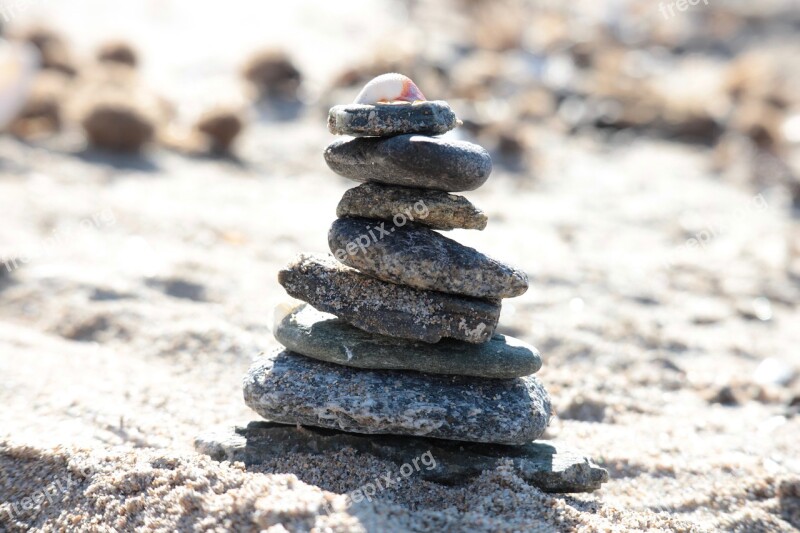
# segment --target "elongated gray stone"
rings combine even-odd
[[[419,135],[401,135],[388,138],[360,138],[334,141],[325,149],[324,156],[329,167],[336,173],[353,180],[363,182],[373,182],[454,192],[478,189],[487,179],[492,169],[491,158],[486,150],[478,145],[463,141],[452,141]]]
[[[439,374],[446,374],[508,379],[533,374],[541,368],[542,362],[540,355],[535,348],[517,339],[495,333],[489,341],[482,344],[473,344],[447,339],[434,344],[394,338],[368,333],[352,326],[330,314],[318,311],[307,303],[286,309],[284,315],[276,315],[274,331],[275,338],[290,351],[327,362],[358,368],[408,370]]]
[[[349,216],[369,218],[391,221],[396,224],[408,221],[439,230],[450,230],[459,228],[483,230],[487,224],[487,216],[464,197],[434,190],[384,185],[373,183],[364,183],[345,192],[337,207],[337,217]]]
[[[539,437],[547,427],[551,414],[550,397],[535,376],[505,380],[492,380],[460,376],[446,376],[402,371],[357,369],[318,361],[285,350],[259,360],[250,368],[244,380],[244,398],[247,405],[265,419],[281,423],[309,425],[367,434],[415,435],[462,441],[508,444],[524,444]]]
[[[331,108],[328,117],[328,128],[331,133],[339,135],[384,137],[401,134],[414,134],[439,135],[451,130],[460,124],[455,114],[445,101],[424,101],[415,103],[367,105],[361,104],[338,105]]]
[[[510,461],[515,473],[528,483],[547,493],[571,493],[592,492],[609,480],[608,472],[586,457],[549,441],[538,441],[519,446],[457,442],[419,437],[398,437],[387,435],[362,435],[322,428],[294,426],[255,420],[244,427],[209,432],[196,438],[194,444],[197,451],[219,461],[238,461],[250,466],[285,458],[290,454],[323,455],[351,448],[359,454],[367,454],[393,463],[399,468],[406,464],[419,466],[412,475],[427,481],[450,485],[460,485],[468,482],[487,470],[492,470]]]
[[[499,319],[501,307],[498,302],[421,290],[385,282],[363,274],[336,261],[330,256],[301,254],[293,263],[279,272],[278,280],[290,296],[309,303],[318,309],[332,314],[365,331],[398,338],[419,340],[430,343],[438,342],[444,337],[478,343],[486,342],[492,335]]]
[[[430,229],[410,224],[401,226],[372,219],[348,218],[338,218],[332,225],[328,234],[329,248],[337,260],[364,273],[386,281],[420,289],[437,291],[480,298],[500,299],[518,296],[524,293],[528,287],[527,275],[523,272],[489,257],[472,248],[465,246]]]

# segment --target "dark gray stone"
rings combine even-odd
[[[464,197],[434,190],[384,185],[373,183],[364,183],[345,192],[337,207],[337,217],[352,216],[392,221],[396,224],[405,220],[439,230],[450,230],[458,228],[483,230],[487,224],[487,216]]]
[[[279,272],[278,280],[290,296],[308,302],[319,310],[331,313],[362,330],[392,337],[410,339],[433,343],[445,337],[481,344],[491,338],[499,318],[501,307],[498,302],[415,289],[375,279],[337,262],[330,256],[301,254],[295,262]]]
[[[331,108],[328,117],[328,128],[331,133],[338,135],[386,137],[401,134],[415,134],[437,135],[445,133],[459,125],[458,119],[448,104],[443,101],[423,101],[412,103],[364,105],[356,104],[338,105]]]
[[[353,180],[363,182],[373,182],[454,192],[478,189],[487,179],[492,169],[491,158],[486,150],[479,146],[465,141],[452,141],[419,135],[401,135],[388,138],[361,138],[335,141],[326,148],[324,156],[329,167],[336,173]]]
[[[447,339],[434,344],[394,338],[368,333],[352,326],[330,314],[321,312],[306,304],[301,304],[276,317],[274,332],[275,338],[290,351],[327,362],[359,368],[409,370],[432,373],[508,379],[533,374],[541,368],[542,361],[537,349],[515,338],[496,334],[487,342],[480,344],[473,344]]]
[[[463,441],[508,444],[524,444],[539,437],[547,427],[551,414],[551,405],[548,393],[534,376],[504,380],[456,376],[447,376],[404,371],[358,369],[322,362],[284,350],[255,362],[246,375],[243,388],[245,403],[265,419],[281,423],[309,425],[369,434],[413,435]]]
[[[337,260],[364,273],[386,281],[424,290],[430,290],[480,298],[499,299],[519,296],[528,289],[528,280],[526,274],[427,228],[407,223],[401,226],[379,220],[349,217],[336,219],[329,230],[328,239],[330,249]]]
[[[286,457],[290,454],[321,455],[351,448],[360,454],[367,454],[394,463],[398,468],[405,464],[418,464],[419,468],[413,475],[428,481],[450,485],[460,485],[468,482],[487,470],[493,470],[510,459],[516,474],[530,484],[547,493],[569,493],[592,492],[609,480],[608,472],[586,457],[565,449],[559,444],[547,441],[538,441],[519,446],[457,442],[419,437],[399,437],[383,435],[368,436],[321,428],[295,426],[255,420],[244,427],[208,433],[195,439],[195,450],[219,461],[238,461],[250,466]],[[302,471],[294,473],[302,479]]]

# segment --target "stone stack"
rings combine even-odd
[[[487,216],[464,197],[450,193],[473,190],[484,184],[492,169],[491,157],[480,145],[435,137],[456,127],[459,122],[448,104],[439,100],[414,103],[336,106],[330,110],[328,126],[331,133],[354,137],[333,142],[325,151],[325,161],[337,174],[364,183],[345,192],[328,236],[331,255],[302,254],[279,274],[278,279],[289,295],[306,303],[286,308],[276,318],[274,336],[286,349],[260,360],[249,370],[244,382],[245,403],[271,423],[252,424],[223,446],[219,440],[201,440],[201,448],[212,455],[235,456],[249,461],[284,448],[289,439],[291,449],[319,453],[326,442],[364,443],[363,447],[385,458],[403,461],[414,450],[424,448],[440,452],[439,479],[448,480],[504,457],[511,458],[522,476],[548,491],[591,491],[607,479],[607,473],[583,457],[557,451],[551,444],[533,442],[546,430],[552,413],[548,392],[534,375],[543,364],[535,347],[496,332],[502,299],[519,296],[529,288],[526,273],[442,235],[441,230],[486,228]],[[286,431],[305,435],[288,438]],[[303,431],[300,426],[323,428]]]

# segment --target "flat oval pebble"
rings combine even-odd
[[[332,314],[365,331],[393,337],[435,343],[446,337],[477,344],[485,342],[491,338],[498,322],[501,308],[498,302],[415,289],[379,280],[361,273],[338,262],[331,256],[301,254],[293,263],[279,272],[278,280],[290,296],[309,303],[318,309]]]
[[[359,104],[338,105],[331,108],[328,117],[328,129],[333,134],[338,135],[386,137],[401,134],[415,134],[439,135],[451,130],[459,124],[455,114],[445,101],[422,101],[413,103],[367,105]]]
[[[324,156],[329,167],[338,174],[358,182],[372,182],[453,192],[475,190],[488,179],[492,169],[491,157],[485,149],[475,144],[464,141],[456,141],[418,135],[400,135],[388,138],[360,138],[334,141],[325,149]]]
[[[257,360],[245,376],[243,391],[246,404],[265,419],[277,422],[316,426],[359,433],[423,436],[463,441],[521,445],[536,439],[544,432],[550,420],[551,406],[549,394],[534,376],[504,380],[492,380],[460,376],[446,376],[399,371],[358,369],[322,362],[287,351],[282,351],[270,357]]]
[[[542,362],[539,352],[533,347],[517,339],[495,333],[489,341],[482,344],[473,344],[447,339],[434,344],[394,338],[368,333],[352,326],[330,314],[319,311],[307,304],[302,304],[289,309],[282,315],[277,315],[274,330],[275,338],[290,351],[324,361],[358,368],[408,370],[431,373],[509,379],[533,374],[541,368]]]
[[[430,229],[410,224],[400,226],[382,221],[360,218],[339,218],[332,224],[328,236],[330,250],[339,261],[362,272],[386,281],[420,289],[437,291],[480,298],[498,299],[518,296],[527,291],[528,281],[525,273],[491,258],[470,247],[465,246]]]
[[[406,220],[438,230],[467,229],[483,230],[487,224],[487,216],[464,197],[435,190],[384,185],[375,183],[364,183],[345,192],[337,207],[337,217],[351,216],[369,218],[398,222]]]

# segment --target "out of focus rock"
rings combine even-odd
[[[253,54],[242,69],[242,76],[253,85],[261,98],[278,98],[290,100],[297,99],[297,93],[302,81],[302,74],[293,61],[285,51],[278,49],[266,49]]]
[[[742,404],[742,399],[735,389],[729,385],[725,385],[707,392],[706,399],[710,404],[720,404],[726,406],[736,406]]]
[[[731,127],[749,138],[758,149],[774,153],[778,152],[782,144],[782,124],[783,114],[773,107],[755,99],[750,99],[738,104],[731,122]]]
[[[56,70],[70,77],[75,76],[78,71],[77,67],[73,60],[66,40],[57,32],[49,28],[41,26],[37,26],[28,29],[16,35],[16,38],[28,42],[37,48],[40,54],[41,60],[41,68],[47,70]]]
[[[61,72],[50,70],[44,70],[37,74],[27,100],[23,108],[8,128],[11,133],[22,138],[34,138],[54,133],[61,129],[63,122],[63,107],[70,93],[70,78]]]
[[[97,52],[97,60],[104,63],[112,63],[126,65],[130,67],[135,67],[139,64],[138,55],[132,45],[124,41],[112,41],[102,45]]]
[[[241,113],[235,110],[225,109],[217,109],[206,112],[202,115],[197,122],[194,127],[197,132],[206,136],[210,142],[210,151],[216,153],[225,153],[229,152],[234,141],[244,128],[244,119]]]
[[[81,104],[81,108],[78,113],[78,120],[86,135],[88,143],[95,147],[122,152],[138,152],[153,139],[156,129],[156,121],[153,108],[126,91],[101,90],[94,93],[90,99]]]

